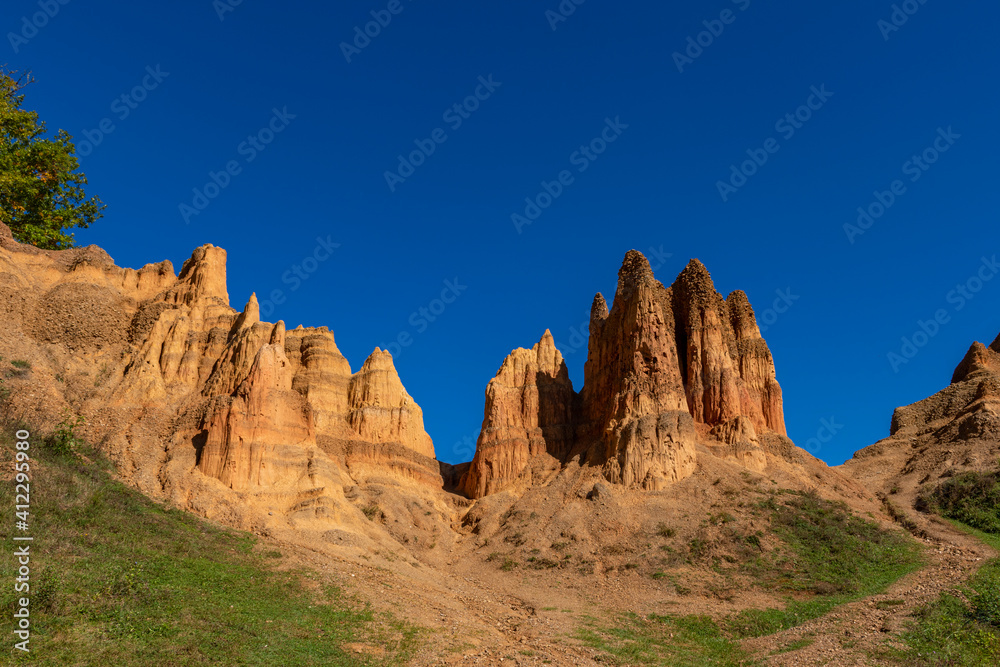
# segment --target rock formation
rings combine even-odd
[[[377,473],[380,483],[440,490],[444,479],[418,405],[405,391],[388,353],[377,350],[354,375],[327,328],[285,330],[285,325],[262,322],[255,294],[240,313],[230,307],[226,281],[226,251],[208,244],[195,250],[176,276],[170,261],[148,265],[137,271],[116,267],[106,252],[94,247],[49,252],[15,242],[6,227],[0,225],[0,292],[5,328],[2,342],[7,350],[44,349],[35,360],[35,375],[52,365],[51,392],[17,392],[9,409],[56,421],[67,404],[88,418],[88,439],[103,446],[125,477],[148,494],[166,496],[201,513],[223,516],[234,525],[249,526],[268,516],[346,516],[352,510],[343,489],[356,488]]]
[[[363,439],[375,443],[396,442],[426,457],[434,458],[434,449],[430,438],[424,430],[422,411],[405,390],[398,376],[390,353],[376,348],[364,363],[358,373],[352,376],[349,388],[349,410],[348,421],[353,430]]]
[[[241,382],[232,396],[216,395],[203,426],[207,436],[198,466],[204,474],[215,478],[234,490],[270,488],[289,483],[288,473],[297,478],[294,450],[279,458],[275,450],[285,447],[302,449],[314,443],[315,436],[308,404],[302,396],[292,390],[292,368],[283,350],[283,341],[276,341],[259,347],[247,375]]]
[[[518,348],[507,357],[496,375],[487,386],[484,419],[474,458],[462,485],[463,491],[471,497],[478,498],[508,487],[523,474],[532,458],[546,454],[560,459],[568,452],[573,440],[573,411],[575,396],[566,366],[550,332],[546,330],[540,341],[530,350]]]
[[[655,490],[689,476],[696,466],[696,443],[700,440],[721,442],[720,454],[755,470],[763,470],[767,463],[757,432],[785,436],[781,394],[771,354],[761,335],[746,295],[738,290],[725,299],[715,289],[707,270],[698,260],[692,260],[669,289],[656,280],[645,256],[631,250],[624,259],[611,309],[600,293],[593,301],[584,386],[577,402],[548,332],[533,350],[515,350],[488,386],[484,424],[473,463],[462,484],[471,497],[481,497],[513,485],[534,457],[544,453],[565,461],[572,455],[601,467],[607,480],[627,487]]]
[[[910,501],[921,485],[937,483],[940,479],[964,470],[992,468],[1000,455],[1000,336],[988,347],[976,341],[954,371],[951,384],[930,397],[895,410],[890,425],[890,436],[858,452],[842,466],[845,472],[877,491],[899,493]]]
[[[654,277],[646,258],[636,251],[630,251],[623,262],[613,303],[609,311],[602,295],[596,295],[592,309],[588,353],[582,394],[587,460],[604,466],[605,475],[610,481],[628,486],[654,489],[692,474],[695,462],[695,433],[693,416],[686,395],[682,369],[685,365],[686,348],[676,326],[671,295]]]
[[[561,472],[569,468],[602,477],[600,498],[618,493],[616,489],[663,490],[692,476],[704,458],[761,472],[780,459],[792,462],[799,479],[817,478],[818,462],[797,450],[784,436],[781,392],[772,359],[744,292],[721,297],[704,266],[694,259],[669,288],[657,281],[645,257],[633,250],[625,256],[611,307],[599,293],[593,301],[584,387],[575,393],[562,357],[548,330],[532,348],[512,350],[488,385],[482,427],[473,461],[455,466],[438,462],[419,406],[406,391],[388,352],[376,349],[355,373],[327,327],[286,329],[284,322],[263,323],[255,294],[238,310],[231,308],[226,280],[226,251],[208,244],[195,250],[176,276],[170,261],[148,265],[137,271],[120,268],[98,247],[48,252],[13,242],[8,229],[0,226],[0,311],[9,325],[0,340],[4,356],[13,348],[37,350],[38,373],[54,368],[45,391],[17,393],[12,409],[48,416],[53,423],[66,406],[88,418],[87,438],[103,447],[126,479],[148,493],[234,525],[259,529],[283,521],[324,530],[354,522],[358,533],[385,535],[373,529],[376,504],[396,504],[393,525],[418,530],[430,512],[414,500],[461,505],[469,500],[443,491],[443,486],[476,499],[528,493],[533,489],[562,489],[552,497],[588,498],[595,485],[579,490]],[[962,375],[977,378],[994,365],[995,351],[975,348]],[[995,390],[987,383],[978,393],[981,405],[994,405]]]
[[[390,353],[376,348],[356,374],[351,377],[348,393],[348,413],[346,418],[353,435],[348,445],[346,462],[352,474],[359,479],[383,478],[389,470],[395,475],[417,480],[439,488],[444,485],[431,439],[424,430],[422,411],[405,390],[394,367]]]

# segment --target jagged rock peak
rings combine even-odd
[[[693,258],[669,289],[656,279],[644,254],[631,249],[622,262],[614,301],[610,310],[602,294],[595,294],[592,306],[584,385],[579,395],[574,393],[562,360],[547,332],[532,350],[514,349],[487,388],[485,416],[476,454],[462,487],[473,498],[522,485],[545,453],[564,463],[577,454],[588,464],[599,466],[609,482],[654,491],[691,475],[696,467],[696,444],[715,426],[715,442],[723,442],[726,455],[756,470],[767,466],[766,454],[756,444],[758,437],[785,436],[781,391],[776,379],[772,356],[760,334],[752,308],[744,291],[733,291],[726,300],[715,289],[710,273],[700,261]]]
[[[554,339],[549,329],[546,329],[541,339],[533,346],[532,350],[535,354],[537,363],[540,371],[552,375],[558,374],[565,366],[561,352],[557,349]]]
[[[603,320],[607,318],[609,314],[609,308],[603,294],[597,293],[594,298],[592,303],[591,314],[592,320],[595,318],[599,320]]]
[[[631,280],[639,280],[653,277],[653,272],[647,258],[640,251],[632,249],[628,251],[625,256],[618,275],[620,280],[628,281]]]
[[[1000,353],[1000,335],[997,336],[997,337],[990,346],[990,350],[991,349],[996,352]]]
[[[356,433],[370,442],[381,443],[395,442],[430,458],[434,458],[433,442],[424,429],[421,409],[406,391],[394,366],[391,353],[376,347],[362,367],[350,380],[348,399],[350,409],[349,424]]]
[[[621,298],[626,298],[641,285],[649,285],[657,283],[650,265],[646,257],[640,252],[636,250],[629,250],[626,254],[618,274],[618,283],[615,298],[616,304]]]
[[[973,343],[953,374],[952,383],[962,382],[984,372],[1000,373],[1000,352],[996,351],[997,340],[989,348],[977,341]]]
[[[259,309],[259,304],[255,293],[252,294],[242,313],[235,319],[230,336],[242,329],[251,327],[260,322]]]
[[[392,356],[389,351],[376,347],[363,364],[359,372],[373,371],[378,370],[390,371],[396,373]]]
[[[286,327],[283,320],[279,320],[274,326],[271,333],[269,344],[273,345],[277,345],[284,348],[286,335]]]
[[[572,388],[571,383],[568,378],[568,371],[562,353],[558,350],[550,330],[546,329],[539,341],[530,349],[518,348],[512,351],[504,360],[494,380],[501,381],[508,386],[521,386],[527,383],[534,383],[534,376],[541,374],[550,378],[564,380]]]
[[[459,486],[471,498],[479,498],[521,483],[530,483],[532,461],[549,456],[558,459],[566,454],[571,446],[574,429],[573,412],[575,396],[561,352],[556,347],[550,331],[546,330],[541,339],[531,349],[517,348],[509,354],[487,387],[484,417],[475,456]]]
[[[214,298],[221,299],[225,305],[229,305],[229,298],[227,290],[226,265],[227,255],[226,250],[207,244],[194,250],[191,257],[183,263],[178,279],[180,288],[176,292],[176,300],[189,305],[201,299]]]
[[[595,336],[600,330],[602,326],[609,316],[609,309],[606,301],[601,293],[596,293],[592,304],[589,331],[590,336]]]
[[[731,324],[737,340],[761,337],[753,309],[745,292],[741,290],[735,290],[726,298]]]
[[[710,298],[719,297],[710,274],[706,267],[700,260],[693,258],[678,276],[674,283],[674,287],[678,288],[692,300],[697,297]]]

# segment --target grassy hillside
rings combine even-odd
[[[942,666],[967,667],[991,666],[1000,664],[1000,557],[985,563],[969,581],[963,590],[943,594],[935,601],[919,610],[903,637],[910,649],[892,656],[907,665],[934,667]],[[988,473],[968,472],[950,479],[931,489],[923,490],[917,505],[925,511],[934,511],[952,521],[956,526],[973,534],[994,548],[1000,551],[1000,472]]]
[[[65,450],[81,449],[68,424],[63,433],[45,441],[32,435],[29,532],[21,533],[15,527],[14,428],[5,428],[0,436],[0,460],[3,471],[0,500],[6,519],[0,523],[0,534],[8,552],[0,562],[0,604],[6,612],[2,632],[9,642],[3,649],[11,664],[65,665],[76,664],[181,666],[210,664],[243,665],[324,665],[403,664],[416,647],[418,629],[373,612],[333,587],[322,585],[308,573],[280,573],[271,566],[281,554],[261,547],[250,534],[217,527],[183,512],[157,503],[113,480],[109,465],[91,450],[77,455]],[[30,604],[32,632],[29,655],[13,649],[10,621],[18,596],[12,589],[17,567],[9,554],[12,532],[32,535]]]
[[[763,664],[740,648],[740,639],[769,635],[816,618],[845,603],[879,593],[896,580],[922,565],[919,546],[904,532],[885,528],[853,515],[844,505],[826,501],[813,494],[785,490],[773,493],[755,506],[756,514],[781,544],[768,552],[759,548],[762,532],[743,534],[736,528],[732,535],[757,548],[745,550],[747,557],[730,565],[733,570],[743,572],[759,589],[784,592],[788,597],[784,608],[750,609],[716,620],[705,616],[625,616],[612,624],[590,621],[577,635],[589,646],[601,651],[615,664],[676,666],[689,665],[743,666]]]

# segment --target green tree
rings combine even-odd
[[[62,129],[52,138],[46,137],[45,122],[39,122],[37,112],[21,109],[24,97],[21,91],[32,81],[30,74],[21,75],[0,66],[0,220],[11,228],[13,235],[18,241],[49,249],[60,249],[74,246],[74,235],[63,230],[77,227],[85,228],[101,217],[105,205],[95,196],[87,200],[83,186],[87,184],[86,176],[81,172],[70,135]]]

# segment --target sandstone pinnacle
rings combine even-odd
[[[756,470],[766,466],[765,454],[758,444],[758,432],[785,436],[781,394],[770,353],[759,332],[749,301],[743,291],[732,292],[728,301],[716,292],[708,270],[697,260],[692,260],[669,289],[656,280],[645,256],[633,249],[624,257],[615,298],[610,310],[601,293],[594,297],[583,388],[577,397],[563,371],[562,359],[548,333],[530,350],[513,350],[487,388],[484,420],[475,457],[463,482],[465,493],[478,497],[529,483],[533,463],[579,455],[590,464],[600,466],[609,481],[629,487],[654,490],[688,477],[695,470],[698,423],[714,428],[733,459]]]

